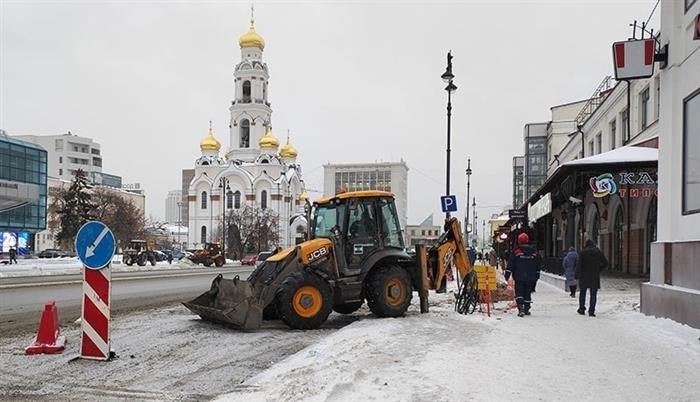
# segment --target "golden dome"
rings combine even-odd
[[[220,143],[213,135],[211,127],[209,129],[208,135],[200,141],[200,149],[203,151],[207,150],[210,151],[219,151],[221,147]]]
[[[263,37],[258,34],[255,30],[254,25],[254,20],[251,16],[250,26],[249,31],[240,37],[239,44],[241,48],[248,47],[256,47],[262,50],[264,49],[265,43]]]
[[[279,145],[279,142],[272,132],[271,127],[269,127],[265,135],[259,140],[258,144],[260,148],[268,148],[277,149]]]
[[[299,200],[304,201],[308,200],[309,198],[309,196],[306,190],[304,190],[299,196]]]
[[[279,153],[280,157],[291,158],[296,158],[298,154],[297,151],[290,143],[289,134],[287,137],[287,142],[281,149]]]

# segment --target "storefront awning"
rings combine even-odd
[[[570,173],[578,171],[598,169],[602,170],[607,169],[629,169],[643,167],[655,167],[658,163],[658,149],[645,146],[631,146],[627,145],[610,151],[584,158],[570,161],[562,164],[549,176],[545,182],[522,206],[526,208],[528,205],[536,203],[543,195],[549,192],[566,178]]]

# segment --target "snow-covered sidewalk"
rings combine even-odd
[[[672,321],[645,316],[637,311],[639,295],[636,291],[604,291],[600,293],[596,318],[576,314],[577,300],[542,282],[534,296],[533,316],[518,318],[514,311],[498,311],[490,318],[480,314],[461,316],[453,312],[447,295],[431,295],[431,312],[426,315],[415,314],[399,319],[365,319],[353,323],[244,382],[236,392],[223,396],[223,400],[246,401],[512,401],[606,400],[613,401],[700,401],[700,350],[699,331]]]

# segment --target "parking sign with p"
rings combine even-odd
[[[447,195],[449,196],[441,196],[442,211],[445,212],[455,212],[457,211],[457,207],[456,196],[452,195]]]

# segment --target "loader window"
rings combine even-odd
[[[381,232],[383,242],[385,247],[392,247],[403,248],[403,242],[395,208],[393,203],[387,199],[382,199],[381,204],[382,223]]]
[[[346,205],[342,204],[337,205],[331,204],[316,206],[315,211],[315,216],[313,224],[313,238],[323,237],[330,238],[333,234],[332,229],[336,226],[342,226],[342,221]]]

